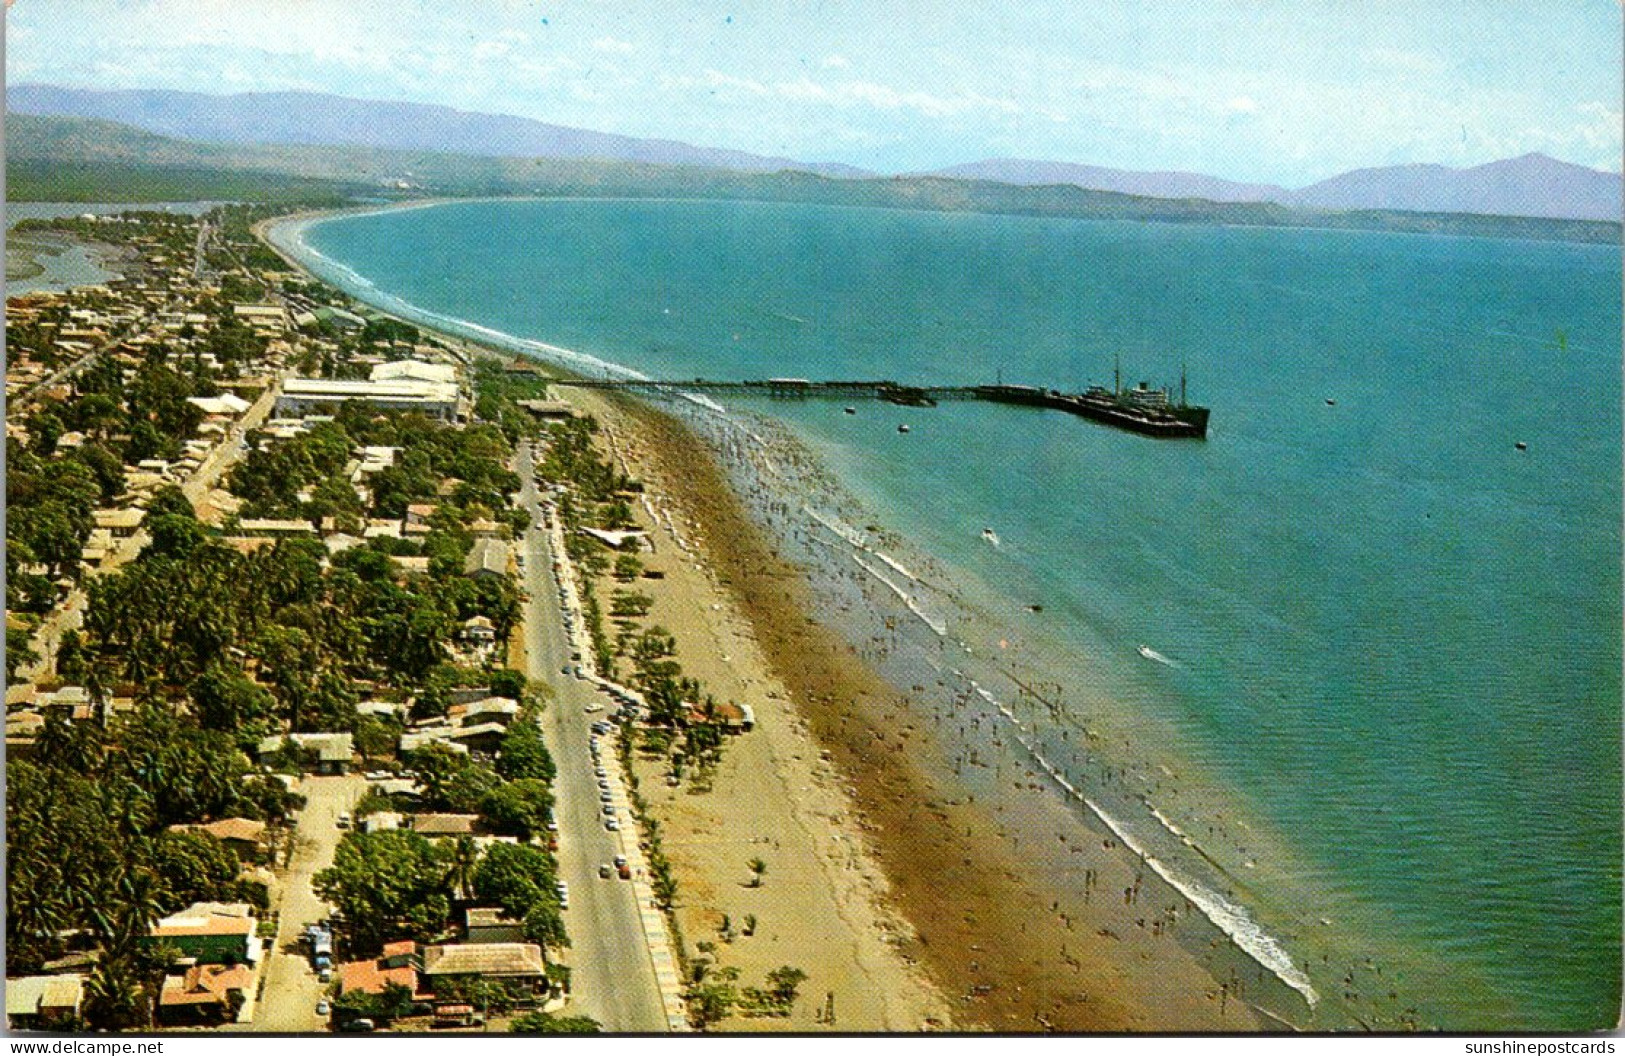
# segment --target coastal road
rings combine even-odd
[[[570,908],[564,914],[571,941],[571,1013],[592,1016],[608,1032],[665,1033],[669,1028],[633,883],[599,877],[598,868],[622,852],[618,835],[605,829],[589,745],[591,723],[607,711],[586,712],[589,706],[605,707],[608,699],[591,684],[560,673],[571,662],[571,647],[564,631],[548,533],[534,529],[541,515],[529,454],[521,448],[519,469],[523,483],[520,500],[532,523],[524,539],[525,566],[522,581],[529,598],[524,611],[528,677],[549,683],[555,692],[542,717],[543,731],[557,766],[555,817],[560,828],[558,860],[561,878],[568,884]],[[615,802],[624,808],[624,794],[618,784],[614,788]],[[607,737],[600,746],[607,761],[612,753]],[[619,810],[621,825],[630,826],[626,809]]]
[[[352,811],[366,788],[365,779],[359,775],[306,777],[300,787],[308,802],[299,815],[289,867],[283,875],[278,906],[281,915],[273,948],[267,950],[263,987],[255,1009],[252,1030],[256,1032],[303,1033],[326,1031],[327,1019],[314,1010],[327,988],[316,975],[300,942],[305,926],[327,917],[333,910],[312,891],[311,880],[316,873],[332,864],[336,848],[345,833],[336,826],[339,814]]]

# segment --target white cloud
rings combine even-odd
[[[1233,113],[1252,114],[1259,112],[1259,104],[1251,97],[1247,95],[1238,95],[1226,100],[1225,109]]]
[[[593,41],[592,46],[595,51],[611,54],[629,54],[636,50],[636,45],[630,42],[618,39],[611,36],[604,36]]]
[[[844,55],[838,54],[831,54],[822,59],[821,66],[826,69],[844,69],[850,67],[851,63]]]
[[[763,96],[769,93],[767,86],[755,80],[733,76],[714,69],[707,68],[703,73],[702,80],[705,85],[714,89],[736,89],[755,96]]]
[[[803,77],[795,81],[781,82],[773,87],[779,96],[796,101],[843,106],[865,105],[878,110],[909,110],[931,117],[948,117],[976,111],[993,113],[1014,114],[1021,112],[1021,106],[1007,98],[992,97],[974,92],[946,96],[920,91],[900,91],[889,86],[867,81],[847,81],[832,85],[824,85]]]

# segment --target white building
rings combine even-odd
[[[314,378],[290,378],[285,383],[275,406],[278,417],[306,417],[314,415],[332,415],[347,401],[358,401],[383,410],[418,411],[436,419],[451,420],[456,417],[459,395],[455,383],[405,379],[382,381],[339,380]]]

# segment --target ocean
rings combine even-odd
[[[1021,724],[1015,740],[1053,775],[1055,795],[1114,829],[1297,997],[1275,1008],[1299,1025],[1555,1030],[1611,1026],[1618,1009],[1621,942],[1621,254],[1618,247],[1374,233],[1179,226],[719,202],[467,202],[330,219],[296,232],[315,271],[380,305],[668,378],[888,378],[905,383],[1026,383],[1076,391],[1091,383],[1188,381],[1191,400],[1214,408],[1207,441],[1153,441],[1052,412],[968,402],[917,409],[853,401],[748,401],[738,412],[771,415],[805,444],[851,496],[829,539],[873,526],[862,576],[921,615],[912,661]]]

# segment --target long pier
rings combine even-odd
[[[980,398],[976,386],[910,386],[887,380],[834,380],[816,381],[792,378],[777,378],[761,380],[719,380],[696,378],[685,380],[655,379],[608,379],[548,380],[553,386],[663,393],[684,392],[713,392],[795,399],[800,398],[838,397],[875,398],[903,405],[928,406],[940,400]]]
[[[1167,390],[1137,389],[1113,392],[1095,388],[1081,395],[1017,385],[905,385],[889,380],[814,380],[781,377],[762,380],[664,379],[602,379],[548,380],[551,385],[669,395],[706,392],[762,396],[778,399],[844,398],[873,398],[901,406],[932,407],[945,400],[979,400],[1061,411],[1144,435],[1163,438],[1205,439],[1209,415],[1208,408],[1171,403]]]

